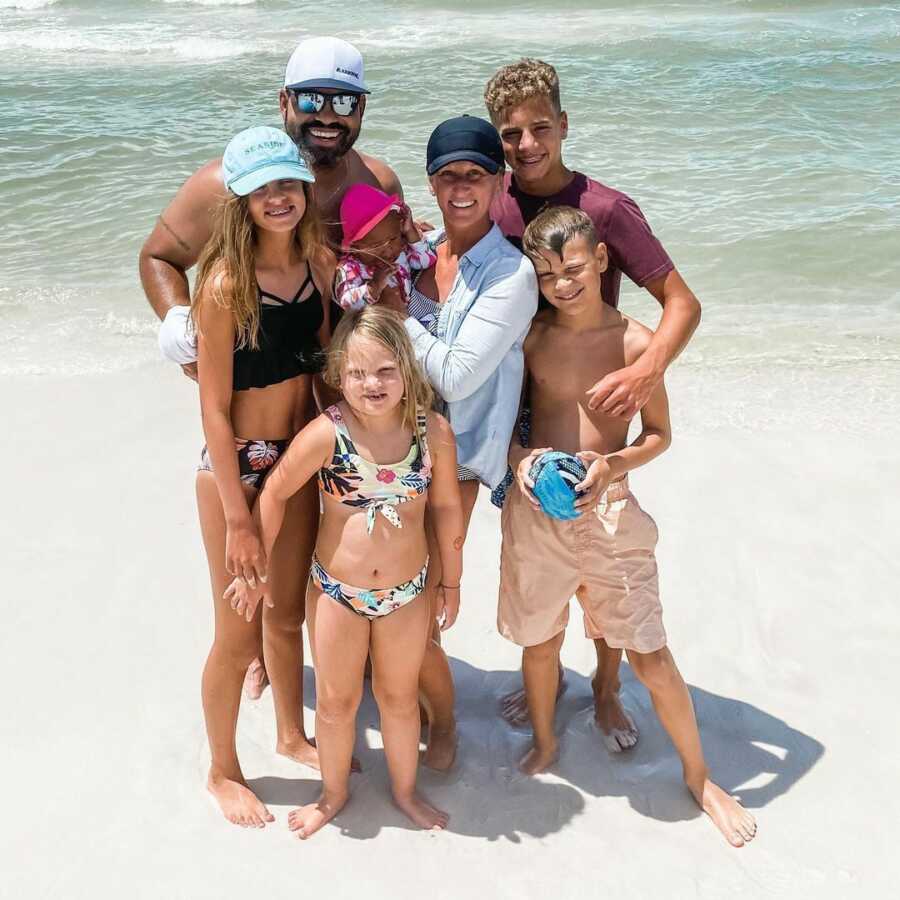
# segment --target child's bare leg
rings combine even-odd
[[[430,610],[428,615],[430,625],[426,637],[426,644],[418,681],[420,700],[427,716],[428,738],[423,764],[438,771],[446,771],[452,766],[456,751],[455,691],[448,659],[440,643],[440,632]],[[426,531],[429,548],[429,569],[424,594],[425,601],[430,607],[434,599],[434,591],[441,577],[440,560],[436,538],[426,511]]]
[[[518,727],[529,721],[528,703],[524,683],[523,687],[510,692],[502,696],[500,700],[501,715],[505,721],[511,725]],[[564,694],[568,687],[565,677],[565,672],[560,662],[558,669],[557,693],[556,697],[557,701]]]
[[[372,687],[379,709],[385,750],[395,804],[416,824],[423,829],[443,829],[449,820],[447,814],[426,802],[416,790],[420,722],[418,708],[418,679],[429,625],[430,609],[427,597],[420,595],[416,600],[372,623],[371,644],[370,650],[373,670]]]
[[[439,771],[447,771],[452,765],[456,757],[457,739],[455,712],[455,691],[448,659],[440,643],[440,630],[434,626],[429,629],[425,653],[419,677],[419,688],[422,702],[429,720],[428,740],[423,762],[427,767]],[[440,561],[436,539],[429,520],[426,515],[426,531],[428,538],[430,563],[426,591],[430,602],[432,591],[441,578]],[[467,532],[478,494],[479,481],[462,481],[460,485],[464,522],[464,539]]]
[[[660,720],[672,740],[681,759],[685,781],[695,800],[733,846],[740,847],[755,836],[756,828],[754,817],[733,798],[709,779],[691,699],[686,685],[668,649],[664,648],[653,653],[641,654],[628,650],[628,658],[636,675],[648,690]]]
[[[263,638],[267,671],[272,684],[277,733],[276,752],[300,763],[319,769],[318,752],[306,737],[303,720],[303,653],[302,624],[305,612],[305,598],[311,554],[314,546],[318,521],[318,501],[315,483],[310,483],[288,502],[283,525],[269,561],[270,579],[274,593],[274,608],[263,607]]]
[[[602,733],[605,746],[611,752],[619,752],[634,746],[638,739],[638,731],[633,721],[623,707],[619,695],[620,690],[619,669],[623,651],[618,648],[611,648],[602,637],[594,641],[597,660],[597,668],[592,683],[594,699],[595,720]]]
[[[258,619],[249,624],[233,611],[222,596],[233,577],[224,569],[226,529],[224,514],[212,472],[202,471],[197,474],[196,490],[201,530],[208,560],[215,613],[214,641],[203,671],[201,691],[211,758],[207,786],[228,821],[246,827],[262,827],[275,818],[247,786],[237,758],[235,736],[242,684],[247,667],[260,651],[260,624]],[[256,492],[247,487],[248,502],[252,502]]]
[[[522,669],[529,714],[533,729],[533,745],[518,764],[525,774],[532,775],[544,771],[558,759],[558,743],[554,726],[554,717],[558,692],[560,662],[559,655],[564,637],[564,631],[539,645],[523,648]]]
[[[429,724],[427,746],[423,761],[426,766],[437,771],[446,772],[455,761],[457,742],[455,715],[455,691],[448,658],[440,644],[438,628],[434,627],[435,636],[430,633],[426,640],[423,662],[419,675],[419,689]],[[431,595],[424,599],[430,608]]]
[[[356,714],[362,697],[364,669],[368,653],[370,625],[366,620],[323,593],[310,582],[307,595],[307,621],[314,653],[317,698],[316,711],[316,734],[323,784],[321,794],[317,802],[293,810],[288,817],[289,828],[302,839],[308,838],[334,817],[346,803],[349,795],[348,785],[351,769]]]

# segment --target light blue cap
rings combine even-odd
[[[272,181],[282,179],[292,179],[313,183],[315,179],[291,138],[281,130],[266,126],[256,126],[244,130],[231,139],[225,150],[222,161],[223,174],[226,187],[239,196],[243,196]]]

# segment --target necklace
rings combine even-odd
[[[316,202],[319,210],[324,211],[328,204],[345,185],[346,178],[349,168],[349,164],[346,155],[342,157],[344,165],[344,171],[337,185],[326,198],[320,199],[317,195]]]

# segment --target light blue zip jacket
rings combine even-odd
[[[509,443],[519,406],[524,369],[523,343],[538,305],[538,285],[532,263],[505,238],[496,223],[486,235],[460,258],[458,275],[442,308],[435,338],[415,318],[407,318],[405,324],[418,360],[433,387],[446,403],[446,414],[457,440],[459,464],[473,470],[491,489],[501,482],[506,472]],[[443,239],[443,229],[427,235],[429,242],[438,243]]]

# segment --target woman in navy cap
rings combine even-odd
[[[434,129],[427,146],[427,175],[443,219],[443,227],[427,236],[437,249],[437,265],[421,273],[411,292],[408,308],[394,298],[394,305],[407,316],[405,322],[419,362],[442,401],[442,410],[456,434],[465,523],[467,529],[480,484],[495,488],[507,472],[508,447],[518,409],[524,368],[523,343],[537,308],[538,290],[534,269],[528,260],[507,240],[490,216],[491,202],[502,188],[504,158],[500,135],[490,123],[477,117],[461,116],[444,121]],[[431,642],[420,677],[431,724],[426,764],[441,770],[453,763],[456,744],[453,710],[453,685],[446,657],[436,640]],[[459,585],[443,584],[447,601]]]

